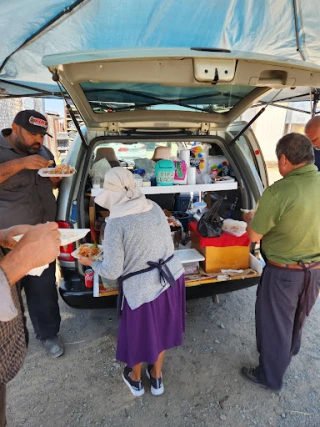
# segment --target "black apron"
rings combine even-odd
[[[118,315],[120,318],[123,307],[124,299],[123,289],[123,285],[124,281],[136,275],[142,274],[153,270],[158,269],[160,277],[160,282],[164,288],[165,285],[166,287],[166,283],[169,283],[170,287],[173,287],[175,283],[175,280],[167,265],[166,264],[172,259],[174,255],[173,254],[165,260],[161,259],[157,262],[149,261],[147,263],[150,267],[133,272],[123,276],[121,276],[117,279],[119,290],[118,290],[117,309]]]

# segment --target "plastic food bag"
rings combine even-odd
[[[198,223],[197,229],[201,236],[206,237],[217,237],[221,236],[222,232],[223,221],[218,214],[218,211],[223,200],[223,196],[222,198],[215,202],[213,206],[209,210],[203,214]]]
[[[227,233],[232,235],[238,237],[242,236],[246,231],[247,224],[245,221],[241,221],[230,219],[229,219],[224,220],[224,221],[222,229]]]
[[[93,165],[90,172],[91,177],[95,176],[100,177],[100,178],[103,183],[105,175],[111,168],[111,166],[109,162],[104,158],[93,164]]]
[[[143,169],[148,176],[154,176],[155,174],[155,163],[153,160],[149,159],[141,158],[137,158],[139,159],[134,159],[135,167],[137,169]]]

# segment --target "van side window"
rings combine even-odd
[[[246,137],[242,135],[237,141],[238,146],[242,152],[255,178],[259,180],[261,183],[261,178],[259,169],[256,158],[252,150],[252,148],[248,141]]]

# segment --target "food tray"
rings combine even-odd
[[[61,174],[49,173],[55,168],[43,168],[39,170],[38,173],[41,177],[46,177],[50,178],[55,177],[61,177],[61,178],[65,177],[69,177],[73,175],[76,171],[73,167],[72,170],[72,172],[68,174]]]
[[[61,246],[64,246],[74,242],[81,239],[85,237],[86,235],[90,230],[91,229],[62,229],[60,228],[58,229],[61,235],[60,240],[61,238]],[[18,242],[23,236],[22,234],[20,235],[14,236],[13,239]]]
[[[101,245],[97,245],[99,249],[99,253],[95,256],[91,258],[87,258],[94,261],[98,260],[102,260],[103,258],[103,246]],[[86,246],[93,246],[93,244],[87,243],[82,245],[81,245],[74,251],[70,254],[75,258],[78,259],[79,257],[79,252],[81,247],[85,245]]]
[[[182,264],[195,262],[204,261],[205,259],[206,258],[195,249],[191,248],[192,249],[183,249],[175,250],[174,253],[180,260]]]
[[[64,245],[70,244],[79,240],[85,237],[90,231],[90,229],[60,229],[61,228],[58,229],[61,234],[61,246],[66,246]]]

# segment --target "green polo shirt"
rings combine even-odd
[[[276,182],[265,190],[259,202],[254,218],[250,224],[252,230],[259,234],[263,235],[262,246],[268,260],[283,264],[293,264],[301,260],[305,262],[320,261],[320,223],[319,219],[320,205],[320,174],[315,165],[310,164],[289,172],[283,179]]]

